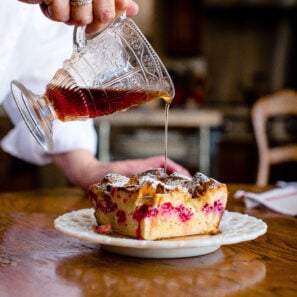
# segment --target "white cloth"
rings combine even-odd
[[[1,102],[15,127],[6,135],[1,144],[3,150],[17,157],[39,165],[45,164],[50,162],[50,158],[31,135],[21,117],[13,101],[10,91],[10,83],[13,79],[18,80],[36,94],[43,94],[46,85],[53,76],[57,69],[61,67],[64,60],[70,57],[72,53],[72,45],[73,27],[60,23],[54,22],[49,20],[42,14],[38,5],[30,5],[13,0],[2,0],[0,3],[0,104]],[[59,153],[71,151],[77,149],[86,149],[95,154],[96,150],[96,133],[91,120],[85,121],[63,123],[59,121],[55,121],[53,129],[54,139],[54,153]]]
[[[239,198],[243,199],[247,208],[253,208],[259,206],[264,206],[276,212],[284,214],[293,216],[297,216],[297,183],[287,183],[284,182],[276,184],[281,187],[259,193],[247,192],[242,190],[238,190],[234,195],[235,198]]]

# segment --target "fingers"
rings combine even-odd
[[[93,20],[93,1],[89,0],[80,0],[76,1],[70,0],[70,19],[67,23],[69,24],[82,25],[90,24]]]
[[[92,33],[97,32],[103,29],[116,17],[118,17],[126,13],[129,8],[129,16],[135,15],[138,11],[138,6],[134,1],[130,0],[94,0],[93,7],[93,21],[88,25],[86,29],[86,33]]]
[[[191,177],[191,175],[189,171],[185,168],[179,164],[170,159],[167,159],[165,165],[165,160],[164,156],[158,156],[156,157],[152,157],[141,161],[144,163],[142,164],[146,164],[147,168],[164,168],[166,164],[166,170],[168,174],[170,174],[176,172],[177,172],[186,176]]]
[[[97,32],[103,29],[108,25],[111,20],[115,18],[116,14],[115,0],[95,0],[93,3],[93,18],[92,22],[88,25],[86,29],[86,33],[92,33]]]
[[[136,2],[132,1],[130,1],[130,3],[126,11],[126,15],[129,17],[135,16],[138,12],[139,8]]]
[[[19,2],[23,2],[29,4],[39,4],[43,2],[42,0],[18,0]]]
[[[176,163],[171,160],[167,160],[167,173],[170,174],[176,172],[177,172],[186,176],[191,177],[191,175],[189,171],[187,169],[180,165]]]
[[[116,16],[117,17],[121,15],[125,14],[129,6],[132,1],[128,0],[115,0],[115,4]]]
[[[54,21],[63,22],[70,25],[87,25],[86,33],[94,33],[104,29],[114,18],[126,13],[127,16],[133,16],[137,14],[138,10],[138,5],[132,0],[42,0],[44,1],[38,0],[33,1],[25,0],[21,0],[28,3],[31,2],[40,3],[41,9],[46,16]]]
[[[55,21],[62,22],[66,22],[69,20],[70,12],[69,0],[44,0],[40,5],[42,9],[42,10],[46,16]]]

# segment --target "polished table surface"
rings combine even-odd
[[[198,257],[175,259],[147,259],[127,257],[109,253],[100,249],[100,245],[67,236],[54,229],[53,222],[56,217],[72,210],[91,207],[84,192],[75,188],[53,189],[0,194],[0,297],[65,296],[69,297],[84,296],[110,296],[114,297],[137,296],[168,296],[172,297],[205,296],[281,296],[288,297],[297,295],[297,218],[282,215],[263,209],[246,209],[242,201],[233,199],[233,194],[236,189],[243,189],[260,192],[259,188],[246,185],[229,185],[230,194],[227,210],[245,213],[263,219],[268,225],[268,232],[255,240],[222,247],[213,253]]]

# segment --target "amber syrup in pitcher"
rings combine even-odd
[[[135,106],[143,104],[153,99],[164,97],[159,92],[142,90],[128,90],[98,89],[79,88],[71,89],[66,89],[59,86],[52,85],[48,85],[45,97],[49,98],[58,118],[63,121],[74,120],[82,118],[93,118],[106,115]]]
[[[110,89],[82,88],[78,87],[70,88],[66,88],[50,83],[47,87],[45,96],[51,103],[55,111],[57,118],[63,121],[76,120],[87,118],[93,118],[106,115],[135,106],[143,104],[154,99],[163,99],[165,102],[165,134],[164,145],[165,163],[164,168],[166,173],[167,169],[168,139],[168,115],[169,109],[172,99],[168,94],[162,94],[158,91],[136,90],[118,90]]]

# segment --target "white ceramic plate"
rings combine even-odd
[[[243,214],[225,211],[220,226],[221,233],[216,235],[198,236],[188,236],[154,241],[133,239],[119,235],[101,235],[92,230],[92,226],[96,223],[93,209],[84,209],[64,214],[55,220],[55,228],[68,235],[85,240],[101,244],[102,249],[115,253],[128,256],[147,258],[174,258],[189,257],[203,255],[216,251],[220,246],[225,245],[238,243],[243,241],[252,240],[264,234],[267,230],[267,226],[262,220]]]

